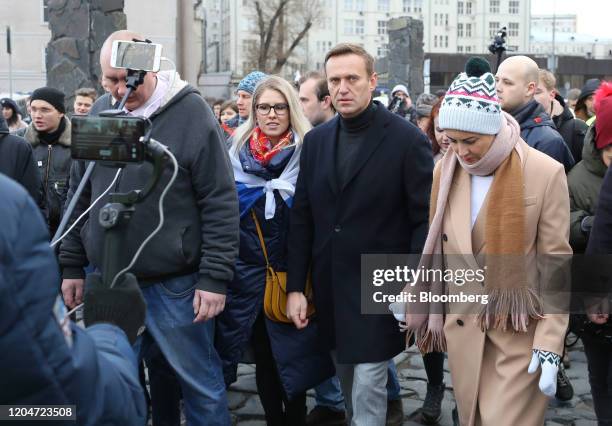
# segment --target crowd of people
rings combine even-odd
[[[206,99],[174,71],[147,72],[141,85],[128,96],[123,113],[151,121],[151,137],[167,146],[179,165],[174,176],[171,162],[167,162],[157,186],[136,208],[116,254],[123,267],[138,258],[113,288],[105,287],[101,274],[105,259],[105,229],[97,219],[110,191],[127,192],[145,187],[152,171],[150,164],[130,164],[122,168],[98,166],[86,175],[87,162],[71,159],[71,121],[62,91],[47,86],[36,89],[26,101],[27,114],[12,99],[0,99],[0,185],[2,218],[0,285],[2,362],[9,366],[0,391],[2,404],[75,404],[78,424],[129,424],[178,425],[183,412],[188,425],[231,425],[226,389],[237,380],[238,363],[255,363],[257,390],[268,425],[400,425],[404,417],[394,357],[413,344],[421,350],[428,388],[420,413],[426,425],[440,421],[445,390],[443,364],[447,355],[456,404],[452,414],[456,425],[542,425],[549,398],[572,399],[573,389],[564,369],[571,363],[564,345],[568,328],[583,339],[595,411],[600,425],[612,425],[612,347],[607,286],[588,293],[579,303],[586,315],[547,312],[537,286],[551,277],[526,259],[537,255],[612,254],[612,83],[593,79],[562,98],[553,74],[525,56],[508,56],[493,74],[485,58],[471,58],[446,91],[420,94],[413,103],[407,86],[398,83],[391,91],[391,100],[375,96],[378,80],[372,56],[358,45],[341,43],[326,53],[324,70],[309,72],[296,83],[254,70],[238,83],[234,99]],[[489,297],[485,308],[454,302],[404,303],[383,315],[362,312],[362,254],[419,254],[421,267],[449,270],[488,269],[478,289]],[[109,35],[99,55],[105,95],[85,87],[74,92],[73,115],[94,115],[117,106],[127,93],[127,70],[110,67],[112,42],[145,38],[128,30]],[[452,295],[466,288],[422,279],[404,291]],[[64,238],[51,248],[49,244],[72,201],[75,207]],[[83,306],[83,325],[75,325],[67,311]],[[161,221],[160,198],[164,200],[162,228],[144,247],[140,246]],[[314,389],[317,405],[307,414],[306,391]],[[603,260],[592,268],[604,274],[609,268]]]

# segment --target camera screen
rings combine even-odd
[[[116,59],[114,66],[121,68],[127,68],[137,70],[144,70],[153,71],[155,66],[155,58],[156,46],[155,44],[143,43],[119,42],[117,46]]]
[[[142,118],[136,117],[82,117],[74,116],[72,122],[72,141],[71,148],[72,158],[87,160],[115,162],[140,162],[144,160],[144,144],[139,140],[144,134],[145,122]]]

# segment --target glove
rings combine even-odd
[[[540,365],[541,367],[541,373],[539,383],[539,387],[542,393],[543,393],[549,397],[553,397],[556,393],[557,381],[557,375],[561,359],[560,355],[551,352],[535,349],[533,349],[532,359],[528,368],[528,374],[534,374]]]
[[[84,322],[86,327],[99,323],[110,323],[116,325],[124,331],[129,341],[133,345],[136,339],[138,331],[144,324],[146,311],[146,305],[135,276],[130,273],[125,273],[119,282],[111,289],[103,284],[101,274],[93,273],[87,276],[85,287],[84,306]]]

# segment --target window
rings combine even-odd
[[[458,1],[457,6],[457,14],[460,15],[464,14],[464,2],[462,1]]]
[[[389,0],[378,0],[378,10],[384,12],[385,12],[389,11]]]
[[[438,45],[438,37],[436,34],[434,37],[434,47],[436,47],[437,49]]]
[[[519,14],[519,1],[517,0],[510,0],[509,3],[509,8],[508,13],[511,14]]]
[[[513,22],[512,22],[508,24],[508,36],[511,37],[518,37],[519,33],[519,23]]]
[[[459,53],[463,53],[463,46],[457,46],[457,52]]]
[[[420,13],[422,12],[422,8],[423,0],[415,0],[413,1],[414,7],[414,12],[416,13]]]
[[[472,24],[468,23],[466,24],[465,25],[465,36],[468,37],[472,37]]]
[[[329,17],[321,17],[323,18],[319,18],[319,29],[324,30],[330,30],[331,28],[331,18]]]
[[[458,37],[462,37],[464,36],[464,32],[463,23],[458,23],[457,28],[457,35]]]
[[[378,32],[377,30],[378,35],[383,35],[387,34],[387,21],[378,21]]]
[[[412,0],[403,0],[403,12],[406,13],[411,13],[412,7]]]
[[[436,12],[434,15],[434,26],[438,26],[438,15]]]
[[[500,0],[490,0],[489,7],[489,12],[493,14],[494,12],[495,14],[499,13],[500,9]]]
[[[362,19],[359,19],[355,20],[355,33],[360,35],[364,34],[365,30],[364,20]]]
[[[244,51],[247,52],[251,52],[256,50],[257,42],[256,40],[244,39],[246,40],[242,40],[243,48]]]
[[[517,52],[518,50],[518,46],[516,45],[508,45],[508,51],[513,52]]]
[[[377,47],[377,56],[380,57],[384,57],[388,55],[388,44],[384,44]]]
[[[470,53],[472,51],[471,46],[466,46],[465,48],[465,52],[468,53]]]
[[[447,49],[448,45],[448,36],[444,36],[444,47],[446,47]]]
[[[354,4],[353,0],[345,0],[344,3],[344,9],[347,10],[353,10]]]
[[[471,1],[467,1],[465,4],[465,11],[467,15],[471,15],[472,11],[472,3]]]
[[[449,22],[449,14],[445,14],[445,25],[448,26]]]
[[[492,38],[495,36],[500,28],[500,26],[499,22],[489,22],[489,37]]]
[[[42,6],[41,13],[42,23],[46,25],[49,21],[49,0],[42,0],[41,3],[41,8]]]
[[[345,19],[344,22],[344,34],[349,35],[353,35],[355,32],[354,24],[354,20],[350,19]]]

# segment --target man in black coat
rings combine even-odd
[[[567,174],[576,162],[569,149],[549,116],[534,98],[539,78],[539,69],[536,62],[527,56],[511,56],[501,63],[496,74],[496,86],[502,109],[512,115],[520,125],[522,139],[530,146],[548,155],[564,165]]]
[[[373,69],[373,58],[362,47],[351,44],[340,44],[326,54],[326,75],[333,103],[339,115],[309,132],[305,137],[292,211],[289,243],[288,284],[288,315],[298,328],[306,326],[306,299],[303,294],[306,278],[311,268],[315,308],[320,326],[322,342],[334,355],[349,414],[355,424],[385,424],[387,368],[388,360],[406,348],[405,334],[399,331],[396,320],[390,315],[363,315],[361,309],[361,255],[371,253],[421,253],[427,231],[428,206],[433,166],[431,147],[425,135],[407,121],[387,111],[381,104],[372,102],[372,93],[376,86],[377,76]]]
[[[576,163],[580,162],[582,158],[582,151],[584,143],[584,139],[588,128],[587,124],[583,121],[574,117],[571,111],[563,99],[556,90],[556,79],[553,73],[545,69],[539,69],[539,82],[535,94],[535,99],[552,119],[559,133],[569,148]]]
[[[0,172],[21,184],[35,201],[38,206],[42,208],[42,189],[40,176],[35,164],[32,152],[32,148],[23,138],[10,134],[5,118],[0,115]]]

